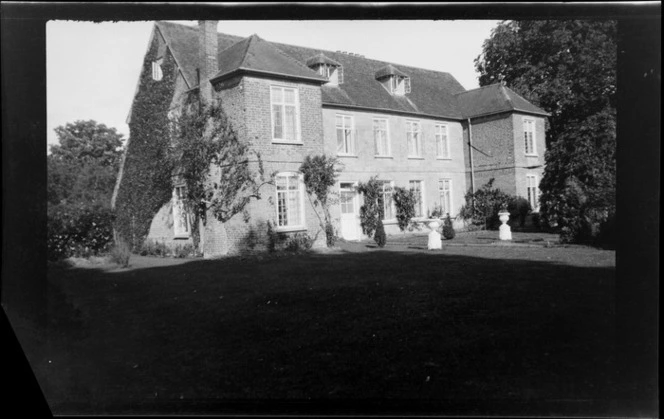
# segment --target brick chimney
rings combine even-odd
[[[218,69],[217,59],[218,45],[217,28],[218,20],[198,20],[199,42],[199,59],[200,91],[201,97],[208,103],[212,98],[212,86],[208,80],[217,73]]]

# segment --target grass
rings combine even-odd
[[[514,414],[514,407],[535,401],[532,413],[572,413],[597,408],[597,403],[612,397],[614,361],[614,301],[615,252],[584,248],[447,247],[441,251],[421,251],[405,245],[370,250],[365,244],[345,245],[336,253],[237,257],[218,260],[172,261],[133,255],[130,269],[85,269],[56,266],[49,270],[49,280],[61,301],[51,305],[62,321],[51,324],[44,347],[30,360],[54,414],[81,413],[179,412],[218,413],[225,402],[248,400],[316,400],[323,402],[372,401],[448,403],[446,413],[463,412],[464,403],[475,406],[480,399],[493,415],[497,404],[506,406],[502,413]]]

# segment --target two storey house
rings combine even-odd
[[[242,38],[217,32],[217,21],[199,21],[197,28],[166,22],[155,23],[143,68],[144,73],[138,86],[134,106],[144,90],[161,89],[170,98],[155,113],[176,112],[186,94],[196,94],[205,100],[219,98],[239,138],[261,153],[266,173],[274,174],[273,184],[263,190],[268,199],[251,201],[245,212],[224,223],[209,219],[200,238],[204,254],[210,257],[239,251],[244,246],[264,246],[266,223],[271,223],[279,234],[305,232],[318,238],[316,246],[324,245],[324,233],[320,232],[319,215],[306,194],[299,167],[306,156],[324,154],[337,157],[343,166],[336,189],[338,197],[331,210],[338,235],[348,240],[363,239],[359,217],[362,198],[356,191],[357,184],[376,176],[383,182],[384,222],[387,234],[399,234],[391,188],[398,186],[414,189],[420,194],[416,214],[424,220],[435,208],[456,217],[468,190],[479,188],[491,178],[496,178],[494,185],[511,194],[523,196],[537,209],[538,185],[543,172],[545,144],[544,123],[547,113],[524,99],[504,85],[498,84],[467,91],[451,74],[369,59],[359,55],[269,42],[256,35]],[[183,186],[175,186],[172,201],[162,207],[153,220],[146,238],[173,244],[190,242],[188,217],[179,204]],[[133,121],[133,107],[127,120],[131,131]],[[121,175],[116,189],[125,187]]]

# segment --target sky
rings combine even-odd
[[[94,120],[116,129],[127,138],[130,131],[125,121],[134,95],[154,22],[102,22],[48,21],[46,29],[47,122],[47,145],[58,144],[53,128],[78,120]],[[468,90],[478,87],[478,76],[474,68],[474,59],[481,53],[482,45],[499,21],[491,20],[433,20],[311,21],[219,21],[218,32],[245,37],[255,34],[268,41],[335,51],[339,50],[361,54],[368,58],[450,73]],[[174,21],[189,25],[196,25],[196,21]]]

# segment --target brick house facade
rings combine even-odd
[[[362,239],[358,212],[362,199],[352,187],[376,175],[386,182],[386,233],[399,233],[389,202],[389,185],[415,188],[422,193],[418,213],[424,219],[437,206],[455,218],[464,201],[464,195],[471,188],[476,189],[494,177],[495,185],[508,193],[536,199],[539,181],[543,172],[545,147],[544,124],[546,113],[501,84],[467,91],[449,74],[379,62],[356,55],[267,42],[255,35],[243,38],[217,33],[217,21],[200,21],[197,28],[159,21],[155,25],[149,49],[163,51],[160,55],[177,63],[169,110],[177,110],[184,94],[196,93],[206,100],[219,98],[239,138],[261,154],[266,174],[277,173],[275,181],[261,190],[266,199],[253,200],[245,211],[223,224],[210,217],[201,234],[201,245],[207,258],[266,246],[266,223],[271,222],[284,236],[304,231],[316,239],[315,246],[324,246],[325,236],[318,219],[322,214],[311,205],[297,171],[306,156],[324,154],[337,157],[343,166],[337,185],[338,201],[330,208],[337,234],[347,239]],[[190,237],[177,230],[177,190],[174,199],[158,211],[151,224],[147,239],[173,244],[191,243]],[[151,65],[158,71],[159,63],[145,62],[144,71]],[[121,175],[117,187],[123,188]],[[132,111],[127,122],[132,126]],[[137,93],[146,86],[139,84]]]

